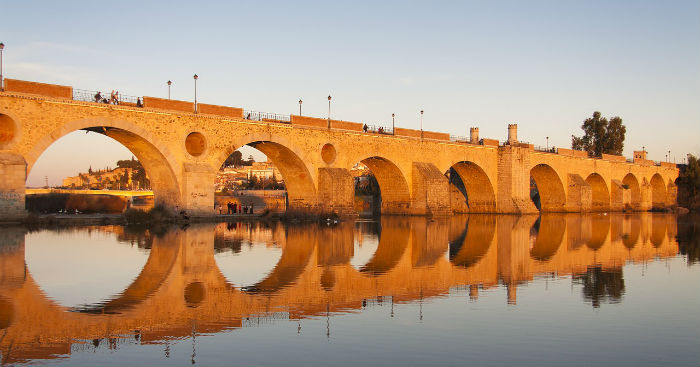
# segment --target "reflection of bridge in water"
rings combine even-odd
[[[413,218],[382,218],[380,225],[379,244],[372,257],[358,269],[349,263],[354,255],[354,239],[362,228],[346,222],[334,227],[273,225],[269,228],[240,224],[200,225],[151,237],[149,258],[137,278],[119,295],[102,303],[69,309],[47,298],[24,263],[24,230],[3,230],[0,249],[0,349],[5,363],[70,354],[73,341],[138,334],[141,343],[152,343],[171,337],[180,337],[241,327],[245,318],[269,315],[291,319],[361,309],[364,301],[390,296],[396,304],[447,294],[454,287],[469,286],[470,298],[477,299],[478,290],[506,284],[508,302],[516,303],[516,286],[540,275],[575,275],[585,273],[591,266],[618,271],[627,261],[639,262],[678,254],[675,216],[646,214],[596,215],[491,216],[475,215],[436,221]],[[242,288],[227,281],[218,268],[214,257],[215,251],[235,250],[240,241],[262,242],[282,247],[282,256],[269,274],[253,285]]]

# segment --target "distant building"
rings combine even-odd
[[[117,168],[112,170],[101,170],[93,171],[90,173],[81,173],[77,176],[73,176],[64,178],[61,187],[79,189],[123,189],[132,188],[132,175],[134,171],[132,168]]]
[[[225,189],[230,190],[235,190],[246,186],[250,181],[254,179],[258,181],[269,181],[273,180],[279,184],[283,184],[283,179],[279,170],[271,162],[253,162],[251,166],[231,167],[226,167],[222,169],[217,173],[215,181],[215,191],[221,191]]]

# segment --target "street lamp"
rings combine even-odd
[[[546,149],[548,152],[548,141],[549,137],[547,135],[546,140]]]
[[[670,149],[668,152],[668,161],[670,164]]]
[[[299,116],[303,115],[302,114],[302,102],[303,102],[301,98],[299,101]]]
[[[171,84],[172,84],[171,80],[169,80],[167,81],[168,89],[168,98],[170,101],[171,97]]]
[[[395,135],[395,115],[396,114],[392,113],[392,135]]]
[[[4,81],[2,71],[2,54],[4,47],[4,43],[0,42],[0,91],[4,91]]]
[[[197,85],[198,75],[196,74],[193,76],[194,80],[194,113],[198,113],[197,98]]]
[[[328,98],[328,129],[330,129],[330,122],[331,124],[330,115],[331,99],[331,95],[329,95]]]
[[[424,112],[422,109],[420,112],[420,121],[421,139],[423,139],[423,116]]]

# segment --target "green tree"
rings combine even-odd
[[[678,190],[678,204],[692,210],[696,210],[700,209],[700,162],[697,157],[691,154],[688,154],[688,163],[685,165],[680,165],[679,176],[676,182]]]
[[[587,151],[590,156],[601,157],[603,153],[617,155],[621,155],[624,147],[624,143],[626,128],[622,123],[622,118],[615,116],[608,121],[600,112],[595,111],[592,117],[585,120],[581,127],[584,132],[584,136],[578,137],[572,135],[572,149]]]
[[[230,166],[239,167],[243,165],[242,153],[239,151],[234,151],[225,161],[222,166],[223,167],[221,168]]]

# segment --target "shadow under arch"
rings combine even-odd
[[[402,257],[408,245],[411,230],[410,223],[406,218],[395,217],[381,217],[381,224],[378,228],[379,242],[377,249],[371,259],[364,265],[360,267],[359,272],[375,276],[381,275],[393,269]]]
[[[37,142],[33,148],[26,155],[28,177],[34,164],[43,152],[52,144],[69,133],[81,130],[88,132],[95,132],[110,137],[129,149],[142,164],[150,179],[156,205],[160,204],[170,207],[174,207],[180,204],[181,197],[179,183],[174,169],[177,165],[177,161],[171,151],[152,134],[143,128],[129,121],[102,117],[95,117],[76,120],[66,123],[59,128],[47,134]]]
[[[496,228],[496,216],[490,215],[470,215],[466,223],[463,233],[456,239],[449,242],[449,256],[450,262],[457,266],[468,268],[478,263],[485,255],[492,244]]]
[[[251,136],[240,139],[239,143],[226,150],[215,158],[214,167],[218,170],[232,152],[246,144],[262,152],[279,171],[284,181],[287,193],[289,204],[289,209],[306,209],[316,205],[317,193],[315,182],[310,170],[303,158],[298,152],[294,151],[290,144],[269,136],[265,138],[258,136]]]
[[[651,189],[652,209],[656,210],[660,210],[666,208],[667,197],[667,193],[666,186],[663,179],[660,174],[656,173],[652,177],[650,181]]]
[[[450,168],[450,181],[461,191],[465,198],[470,213],[492,213],[496,211],[496,200],[493,185],[484,170],[478,164],[468,161],[463,161],[454,164]],[[457,180],[453,177],[454,172],[460,180]]]
[[[540,203],[540,211],[545,212],[565,212],[566,200],[566,196],[564,186],[557,172],[550,166],[546,164],[539,164],[530,169],[530,174],[536,185],[539,193]]]
[[[566,224],[566,218],[564,214],[543,214],[538,219],[533,226],[537,233],[534,244],[530,251],[530,256],[534,259],[540,261],[548,261],[557,251],[563,241]]]
[[[286,240],[286,244],[284,248],[280,259],[271,272],[262,280],[254,285],[241,288],[243,292],[255,294],[260,293],[268,294],[276,292],[295,283],[306,267],[316,247],[318,239],[318,229],[310,226],[287,227]]]
[[[596,173],[592,173],[587,177],[585,181],[591,186],[592,192],[592,211],[608,211],[610,208],[610,195],[607,183],[605,181],[600,174]]]
[[[639,210],[641,206],[641,193],[639,181],[635,175],[631,173],[629,173],[623,178],[622,183],[626,189],[630,190],[630,194],[629,201],[624,203],[625,209],[632,210]]]
[[[378,156],[372,156],[361,160],[360,162],[369,168],[369,169],[375,177],[379,186],[381,201],[381,214],[404,213],[410,206],[410,193],[408,183],[404,175],[397,165],[388,159]]]
[[[70,311],[82,313],[97,314],[118,314],[126,311],[143,302],[158,290],[172,272],[173,268],[179,257],[181,248],[179,238],[182,235],[176,231],[166,234],[162,237],[154,237],[148,259],[142,270],[133,282],[122,292],[118,295],[106,301],[95,304],[73,307]]]

